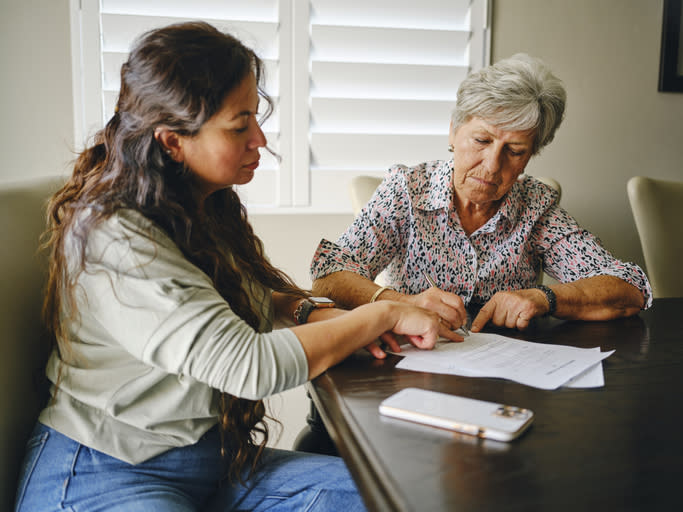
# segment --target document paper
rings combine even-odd
[[[469,376],[505,378],[527,385],[543,389],[555,389],[566,384],[576,387],[588,387],[602,385],[601,361],[611,355],[615,351],[603,352],[598,349],[584,349],[567,346],[528,342],[519,340],[496,334],[482,333],[472,333],[462,342],[441,342],[432,350],[420,350],[408,344],[401,347],[402,351],[396,354],[405,357],[395,366],[402,369]]]

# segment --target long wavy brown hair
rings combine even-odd
[[[85,269],[86,247],[89,234],[99,223],[121,208],[135,209],[155,222],[171,237],[187,258],[210,276],[216,288],[236,313],[255,329],[260,325],[259,313],[253,310],[243,283],[244,273],[270,289],[300,296],[308,295],[265,258],[262,244],[249,224],[245,208],[236,192],[230,188],[216,192],[204,200],[201,206],[192,172],[168,157],[154,138],[155,127],[162,126],[184,136],[196,135],[204,123],[219,110],[225,98],[251,72],[256,76],[260,96],[266,100],[267,108],[263,119],[272,112],[272,101],[262,89],[263,63],[252,51],[235,38],[205,23],[194,22],[174,25],[146,33],[138,40],[121,70],[121,87],[115,114],[103,129],[95,135],[93,143],[78,156],[71,178],[49,201],[46,238],[51,257],[44,311],[47,326],[54,333],[61,356],[67,358],[70,351],[65,322],[74,321],[74,316],[63,316],[65,311],[75,312],[74,292],[79,273]],[[226,461],[228,478],[232,481],[250,477],[268,440],[264,403],[240,398],[223,393],[220,400],[221,451],[231,457]],[[76,271],[67,268],[67,251],[75,251],[80,265]],[[232,258],[225,256],[226,245],[230,250]]]

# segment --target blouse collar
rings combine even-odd
[[[443,209],[450,211],[454,209],[454,202],[452,182],[453,162],[452,159],[445,161],[438,161],[429,164],[423,176],[425,180],[420,180],[420,186],[415,198],[415,208],[427,211]],[[523,174],[513,185],[504,197],[498,210],[487,224],[494,220],[494,225],[501,219],[505,219],[513,225],[518,221],[520,213],[523,182],[528,178]],[[430,164],[432,165],[432,169],[429,173]]]

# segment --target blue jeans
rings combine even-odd
[[[220,441],[217,426],[210,430],[194,445],[173,449],[139,464],[132,465],[81,444],[38,422],[28,442],[26,455],[21,469],[15,512],[54,511],[89,512],[94,511],[122,512],[255,511],[352,511],[365,509],[357,490],[342,459],[336,457],[267,448],[263,455],[264,464],[259,472],[246,481],[246,486],[220,481],[221,470]]]

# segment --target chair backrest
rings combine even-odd
[[[27,439],[45,398],[44,368],[49,346],[49,341],[42,326],[41,311],[47,258],[38,252],[39,238],[45,227],[45,203],[50,194],[56,190],[64,180],[52,178],[22,184],[0,185],[0,303],[0,326],[2,334],[0,346],[0,510],[12,510],[17,482],[17,476]]]
[[[374,192],[381,182],[383,178],[372,176],[356,176],[351,180],[350,187],[350,198],[354,215],[358,215],[363,206],[365,206],[372,196]]]
[[[683,297],[683,271],[681,267],[681,258],[683,254],[683,182],[668,181],[640,176],[634,176],[627,182],[627,191],[642,249],[648,274],[654,297]]]
[[[560,201],[562,194],[562,189],[560,183],[556,180],[552,178],[542,176],[538,176],[535,178],[554,189],[558,194],[558,205]]]

